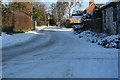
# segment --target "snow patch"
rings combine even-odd
[[[72,16],[72,18],[82,18],[82,16]]]
[[[117,43],[119,42],[118,39],[118,35],[113,35],[109,36],[106,34],[102,33],[92,32],[88,30],[89,31],[84,31],[79,34],[79,38],[83,38],[87,40],[88,41],[93,42],[91,43],[96,43],[96,44],[104,46],[106,48],[117,48]]]
[[[23,33],[15,34],[11,35],[5,34],[6,33],[2,32],[2,45],[3,49],[4,47],[8,47],[19,43],[24,42],[28,40],[34,36],[34,35],[38,33],[35,31],[29,31],[31,32]]]
[[[9,35],[3,32],[2,33],[2,37],[0,37],[2,41],[1,40],[2,44],[1,44],[3,48],[6,47],[7,47],[20,43],[24,42],[30,39],[37,34],[41,35],[45,35],[42,33],[38,33],[40,29],[41,30],[45,28],[47,28],[47,26],[42,26],[40,27],[36,26],[36,30],[25,32],[27,33],[21,33],[17,34]]]

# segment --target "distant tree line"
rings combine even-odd
[[[2,22],[3,28],[2,26],[2,31],[9,33],[14,32],[24,32],[35,28],[34,23],[35,22],[36,22],[38,26],[45,25],[54,25],[63,24],[64,21],[67,16],[70,18],[71,18],[71,10],[75,9],[75,7],[81,4],[79,1],[75,0],[75,2],[60,2],[59,0],[55,3],[52,3],[50,6],[50,10],[46,7],[45,3],[39,2],[11,2],[7,4],[2,4]]]
[[[29,30],[34,29],[35,25],[34,22],[36,21],[38,25],[46,25],[49,23],[47,22],[51,22],[48,24],[52,25],[56,25],[56,21],[57,22],[54,16],[48,13],[46,9],[46,5],[42,3],[39,2],[39,3],[22,2],[21,2],[12,2],[8,4],[2,4],[2,22],[3,28],[2,26],[2,31],[7,33],[20,32],[24,32]],[[48,19],[48,15],[50,15],[50,19]]]
[[[81,9],[80,8],[82,5],[82,1],[78,0],[75,0],[72,2],[73,1],[69,2],[66,0],[65,0],[62,2],[59,0],[55,3],[52,3],[51,6],[51,13],[57,20],[57,24],[62,24],[63,25],[64,20],[67,18],[71,18],[71,14],[73,10]],[[77,8],[78,9],[76,9],[76,8]]]

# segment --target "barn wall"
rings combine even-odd
[[[81,23],[84,24],[85,29],[88,29],[95,32],[102,32],[102,20],[100,19],[97,19],[93,20],[88,20]]]
[[[116,4],[117,6],[117,20],[115,21],[113,21],[113,19],[115,15],[113,15],[113,11],[114,9],[112,4],[110,7],[109,7],[102,10],[103,20],[102,19],[103,25],[103,32],[107,33],[111,35],[118,34],[120,34],[120,2]],[[106,20],[106,24],[105,21],[105,19]],[[106,19],[104,18],[106,17]],[[105,15],[106,13],[106,16]]]
[[[118,34],[120,34],[120,1],[118,5],[117,4],[118,12]]]
[[[109,33],[110,34],[115,34],[116,32],[116,22],[113,22],[113,7],[110,7],[106,9],[106,24],[105,28],[106,26],[105,32]]]

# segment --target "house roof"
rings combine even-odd
[[[95,7],[99,7],[105,4],[98,4],[92,3],[89,5],[90,6],[85,9],[87,13],[89,13],[93,12],[93,11]]]
[[[101,8],[99,9],[104,9],[109,7],[119,2],[108,2],[103,5],[99,7]]]
[[[86,9],[88,9],[90,6],[94,5],[99,7],[105,4],[97,4],[93,3],[89,5]]]
[[[72,12],[73,16],[75,14],[83,14],[84,12],[79,10],[78,11],[74,11]]]
[[[94,4],[97,6],[101,6],[105,4],[103,4]]]

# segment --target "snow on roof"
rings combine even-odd
[[[98,4],[100,3],[94,4],[96,3],[92,3],[84,10],[86,10],[92,6],[93,5],[94,5],[98,7],[102,6],[103,5],[105,4]]]
[[[112,2],[108,2],[103,5],[99,7],[102,8],[110,4]]]
[[[74,10],[72,14],[77,14],[76,10],[75,12]]]
[[[111,3],[112,2],[108,2],[103,5],[99,7],[101,8]]]
[[[83,12],[81,11],[73,11],[72,14],[83,14]]]
[[[82,16],[72,16],[72,18],[82,18]]]

